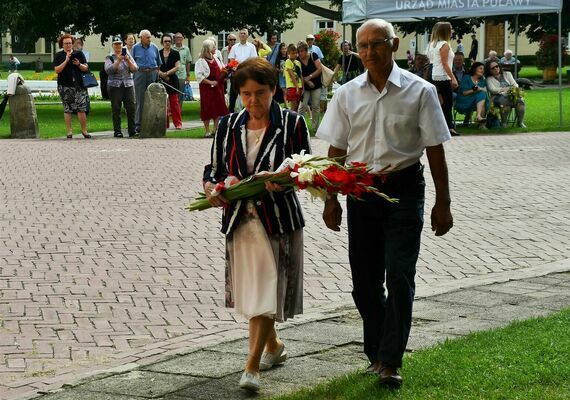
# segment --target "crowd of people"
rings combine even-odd
[[[237,35],[231,34],[227,35],[227,45],[219,51],[216,37],[210,37],[203,42],[199,57],[195,63],[195,77],[200,91],[200,118],[204,125],[205,137],[212,137],[221,117],[242,107],[238,94],[232,84],[232,75],[239,64],[251,58],[266,58],[278,73],[278,89],[274,97],[277,102],[303,115],[310,113],[314,132],[318,129],[322,113],[326,108],[328,93],[333,82],[339,77],[339,83],[346,83],[362,73],[364,69],[358,53],[352,50],[352,44],[346,40],[340,45],[341,55],[332,70],[322,64],[324,56],[321,50],[315,43],[315,36],[309,33],[305,40],[292,44],[280,43],[276,33],[270,34],[267,44],[257,37],[250,41],[248,29],[242,28]],[[142,29],[137,36],[133,33],[112,36],[110,53],[105,59],[103,68],[107,78],[105,89],[111,103],[114,137],[123,137],[121,126],[121,109],[124,108],[127,118],[127,131],[130,138],[140,133],[143,112],[145,91],[151,83],[159,81],[164,84],[168,97],[168,115],[172,120],[175,129],[182,129],[182,107],[186,88],[190,80],[192,56],[188,47],[183,44],[184,36],[181,32],[174,34],[164,33],[160,39],[161,49],[151,41],[152,37],[150,30]],[[87,131],[87,116],[90,106],[87,90],[83,85],[83,75],[89,71],[89,52],[83,48],[83,39],[67,34],[60,37],[60,50],[53,60],[58,79],[58,90],[63,104],[68,138],[72,137],[71,119],[73,114],[77,115],[81,124],[81,130],[85,138],[91,137]]]
[[[520,128],[527,128],[524,122],[525,104],[513,75],[514,70],[519,71],[521,67],[520,62],[508,48],[500,59],[495,50],[489,51],[488,56],[482,62],[477,61],[478,45],[475,35],[472,35],[472,43],[468,58],[471,67],[466,68],[464,45],[458,39],[455,53],[451,48],[452,26],[447,22],[437,22],[432,29],[432,37],[425,54],[408,55],[408,64],[410,71],[436,85],[442,110],[452,136],[458,135],[453,112],[464,115],[463,127],[475,122],[480,129],[485,130],[489,127],[507,127],[511,110],[516,110],[514,119]],[[471,120],[475,112],[475,121]]]

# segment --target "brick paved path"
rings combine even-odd
[[[209,140],[127,140],[99,139],[91,141],[76,139],[40,141],[0,141],[0,352],[0,399],[15,398],[31,391],[51,388],[83,371],[156,357],[184,348],[245,334],[246,322],[223,307],[223,239],[219,231],[218,211],[188,214],[183,207],[198,190],[201,171],[209,156]],[[427,221],[418,273],[418,287],[448,281],[535,266],[570,257],[570,157],[570,133],[499,135],[455,138],[447,147],[451,175],[453,206],[456,227],[445,238],[434,238]],[[305,313],[318,313],[319,307],[350,304],[350,275],[347,260],[345,230],[338,234],[325,229],[320,217],[322,205],[303,196],[306,218]],[[433,185],[428,173],[428,213],[433,201]],[[314,140],[316,152],[325,154],[325,143]]]

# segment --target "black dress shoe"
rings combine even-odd
[[[390,388],[397,389],[401,387],[403,380],[399,374],[396,368],[390,366],[385,364],[383,364],[380,368],[378,375],[379,375],[379,385]]]
[[[115,132],[114,135],[114,137],[120,138],[124,137],[123,136],[122,132]]]

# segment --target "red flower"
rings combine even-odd
[[[233,69],[238,68],[236,67],[240,64],[239,63],[236,59],[231,59],[227,65],[228,68]]]

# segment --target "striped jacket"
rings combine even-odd
[[[306,153],[310,153],[309,133],[304,118],[294,112],[287,109],[282,109],[277,103],[273,102],[270,111],[270,123],[264,135],[255,164],[254,173],[262,171],[273,171],[279,167],[284,159],[305,150]],[[251,175],[247,171],[246,146],[246,125],[249,115],[245,109],[240,112],[231,114],[220,119],[211,150],[211,163],[204,168],[204,181],[217,182],[223,181],[228,175],[232,175],[241,180]],[[304,220],[300,204],[294,190],[289,189],[282,192],[269,192],[256,202],[256,209],[262,223],[268,234],[289,233],[304,226]],[[223,210],[222,223],[222,232],[228,234],[238,225],[239,221],[245,210],[245,201],[238,200]]]

